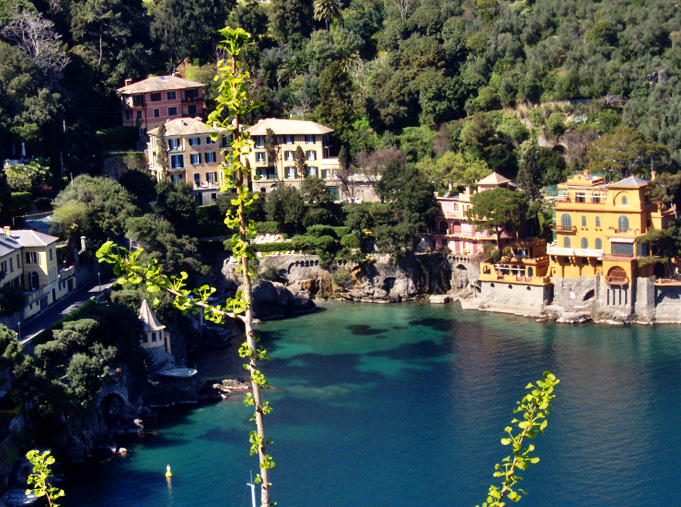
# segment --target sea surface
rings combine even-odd
[[[509,453],[499,442],[527,383],[540,379],[543,371],[550,370],[560,379],[545,435],[533,441],[541,461],[521,473],[527,494],[520,503],[528,507],[635,507],[680,505],[681,463],[681,328],[675,326],[614,328],[592,325],[560,325],[501,315],[462,311],[457,305],[433,306],[426,304],[372,305],[332,302],[315,314],[263,324],[258,330],[273,359],[263,368],[274,388],[265,394],[276,411],[266,420],[268,434],[275,442],[268,449],[277,464],[271,475],[273,500],[281,507],[420,506],[475,506],[485,501],[489,484],[500,482],[492,476],[494,465]],[[69,468],[63,506],[133,507],[250,506],[250,493],[246,486],[250,471],[257,472],[257,460],[248,454],[249,411],[236,395],[231,400],[198,408],[167,410],[151,434],[127,444],[130,456]],[[212,374],[220,373],[222,351],[204,357]],[[172,466],[172,479],[164,478],[167,463]],[[224,358],[225,370],[233,366],[234,358]]]

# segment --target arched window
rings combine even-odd
[[[584,249],[588,249],[588,239],[586,238],[582,238],[581,241],[581,248]]]
[[[581,223],[582,227],[586,227],[587,223],[586,216],[582,216],[581,219]]]
[[[602,242],[601,238],[596,238],[595,243],[595,248],[598,250],[602,250]]]
[[[595,218],[595,223],[596,227],[601,227],[601,223],[600,218],[601,217],[597,216]]]
[[[626,196],[622,196],[621,200],[621,204],[623,205],[627,205],[627,198]]]
[[[561,217],[561,228],[565,229],[569,229],[571,226],[571,218],[569,214],[563,214]]]
[[[454,211],[458,211],[458,204],[456,203],[453,204],[453,209]]]
[[[461,234],[462,230],[462,227],[461,222],[457,221],[456,221],[452,223],[452,233],[455,234]]]
[[[563,243],[564,248],[570,248],[570,239],[569,237],[565,237]]]
[[[627,217],[625,216],[620,216],[618,220],[618,232],[622,233],[626,232],[629,228],[629,221]]]

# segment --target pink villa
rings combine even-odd
[[[181,78],[178,74],[168,76],[156,76],[134,83],[129,79],[125,79],[125,85],[117,90],[122,102],[122,122],[124,126],[132,126],[139,125],[140,129],[146,131],[159,126],[164,122],[184,117],[193,118],[202,115],[204,107],[203,88],[205,84]]]
[[[493,233],[476,231],[474,225],[470,223],[465,213],[471,207],[470,200],[473,193],[468,186],[464,192],[454,196],[440,197],[436,198],[442,212],[436,222],[436,232],[434,236],[436,249],[447,247],[454,255],[460,256],[477,257],[482,255],[485,243],[496,244],[496,237]],[[479,192],[500,187],[511,189],[516,186],[510,180],[495,172],[476,182]],[[513,233],[505,231],[501,236],[502,245],[513,240]]]

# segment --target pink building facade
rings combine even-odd
[[[470,223],[466,215],[466,211],[471,208],[470,200],[473,193],[468,187],[465,192],[454,196],[440,197],[436,198],[440,208],[440,215],[436,221],[436,230],[433,236],[436,248],[448,248],[453,255],[476,258],[482,257],[485,243],[496,246],[496,235],[488,231],[476,232],[474,224]],[[513,185],[511,181],[496,173],[492,173],[491,175],[478,181],[478,191],[490,190],[499,186],[507,188]],[[513,235],[505,230],[500,237],[502,247],[509,241],[513,239]]]
[[[203,88],[205,84],[184,79],[176,75],[174,76],[160,76],[152,77],[136,83],[126,80],[125,86],[116,90],[121,97],[122,107],[122,125],[127,126],[139,125],[140,129],[147,131],[159,126],[167,121],[185,117],[193,118],[201,115],[204,109]]]

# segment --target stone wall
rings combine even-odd
[[[513,313],[521,315],[537,317],[541,315],[543,308],[551,301],[552,295],[552,286],[548,285],[544,286],[540,286],[513,284],[494,282],[480,282],[480,294],[477,307],[483,310],[488,310]]]
[[[565,311],[574,312],[589,310],[593,302],[596,298],[598,289],[596,279],[589,277],[582,277],[578,279],[558,278],[550,278],[553,285],[553,300],[552,305],[562,307]]]
[[[655,311],[654,318],[656,323],[681,323],[681,287],[677,286],[662,287],[660,286],[653,286],[655,303]]]

